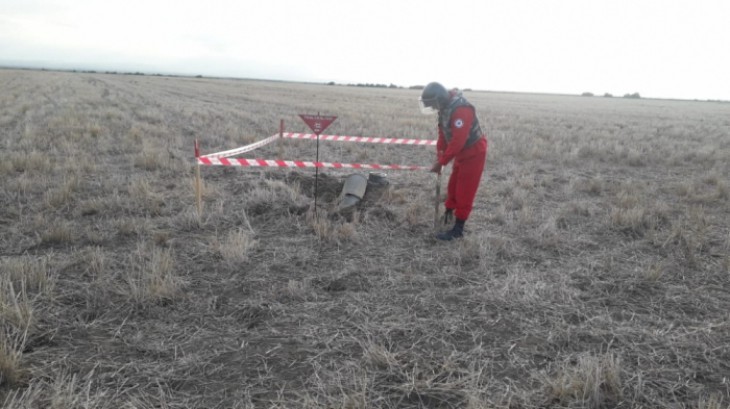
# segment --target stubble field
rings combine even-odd
[[[490,141],[487,167],[464,240],[443,244],[433,239],[434,175],[426,172],[388,171],[389,187],[361,202],[351,215],[331,213],[348,170],[321,170],[317,214],[313,208],[314,170],[203,167],[203,213],[195,207],[193,140],[199,138],[204,153],[232,149],[277,133],[280,118],[290,131],[309,131],[296,114],[320,112],[339,116],[326,133],[346,135],[435,138],[435,117],[422,117],[417,108],[418,91],[213,79],[0,70],[0,400],[6,408],[444,408],[619,407],[728,408],[730,397],[730,103],[468,92]],[[319,160],[331,162],[430,165],[434,157],[433,147],[321,142]],[[314,141],[283,141],[242,156],[314,160]]]

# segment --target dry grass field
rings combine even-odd
[[[346,217],[331,212],[348,171],[325,169],[319,175],[318,210],[313,209],[314,170],[203,167],[203,214],[195,209],[193,140],[200,139],[204,154],[234,148],[277,133],[280,118],[291,131],[308,132],[298,112],[338,115],[326,134],[435,138],[435,118],[422,116],[417,107],[418,91],[216,79],[0,70],[0,402],[4,408],[677,408],[730,408],[730,103],[468,92],[489,137],[487,169],[464,240],[443,244],[432,238],[435,175],[425,172],[388,171],[389,188],[363,201]],[[429,165],[434,157],[433,147],[321,142],[320,161]],[[242,156],[314,160],[314,141],[283,141]]]

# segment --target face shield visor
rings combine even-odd
[[[421,97],[419,97],[419,106],[422,114],[426,115],[430,115],[438,113],[437,104],[437,98],[428,98],[425,100]]]

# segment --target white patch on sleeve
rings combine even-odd
[[[457,128],[462,128],[464,124],[464,121],[461,119],[456,119],[454,122],[454,126]]]

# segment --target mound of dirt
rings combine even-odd
[[[347,219],[354,209],[362,212],[368,209],[377,207],[383,195],[391,187],[384,175],[376,175],[376,177],[369,177],[366,190],[362,199],[356,205],[337,211],[337,205],[343,193],[342,191],[346,180],[350,174],[334,175],[323,173],[316,175],[293,171],[286,174],[271,174],[271,178],[281,180],[288,184],[299,184],[301,193],[305,196],[314,199],[316,189],[316,195],[318,202],[318,206],[324,206],[331,209],[332,216],[343,216]]]
[[[318,175],[301,173],[294,171],[282,176],[282,179],[288,184],[299,184],[301,192],[304,195],[311,198],[315,198],[315,189],[318,200],[329,202],[336,200],[340,195],[344,181],[344,177],[334,176],[324,173]]]

